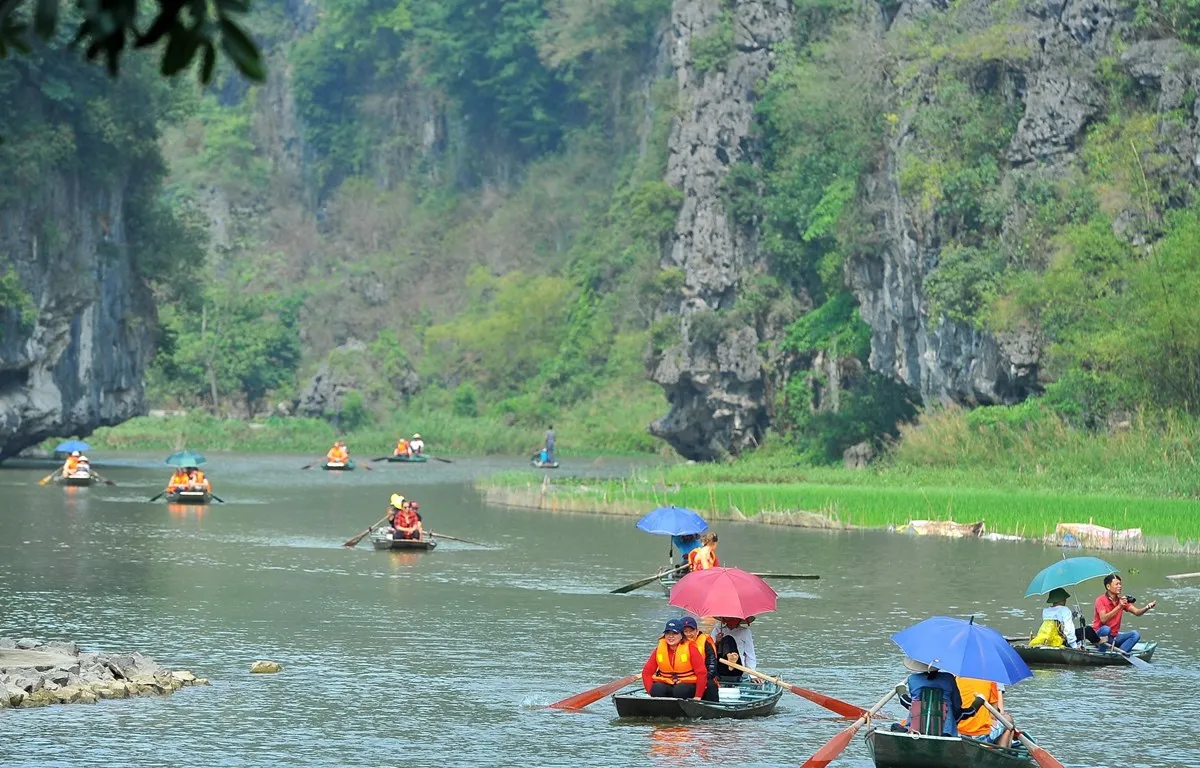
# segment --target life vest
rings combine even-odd
[[[395,455],[409,455],[410,451],[409,447],[409,443],[405,440],[401,439],[397,444],[395,451]]]
[[[698,654],[705,659],[705,666],[708,667],[708,661],[707,648],[711,647],[715,659],[717,652],[716,644],[712,637],[706,633],[698,632],[697,637],[692,642]],[[715,676],[717,670],[709,669],[710,677]]]
[[[68,457],[64,467],[64,473],[70,474],[76,471],[79,466],[79,460],[74,457]]]
[[[688,562],[691,570],[696,571],[719,567],[720,563],[714,550],[710,547],[706,545],[688,552]]]
[[[186,474],[177,471],[170,479],[167,488],[168,492],[184,487],[188,484],[189,480]]]
[[[987,702],[997,707],[1000,703],[998,685],[994,682],[971,678],[957,677],[956,682],[965,708],[973,705],[976,694],[982,695]],[[975,713],[969,717],[958,720],[957,727],[960,735],[975,737],[983,736],[989,734],[992,729],[994,718],[988,709],[981,705]]]
[[[694,648],[693,644],[682,640],[675,648],[674,660],[672,661],[665,638],[659,640],[656,655],[657,669],[652,678],[655,681],[673,684],[697,683],[697,677],[691,665],[690,651]]]
[[[1054,619],[1044,620],[1037,633],[1030,642],[1030,645],[1036,647],[1050,647],[1057,648],[1066,646],[1066,641],[1059,621]]]

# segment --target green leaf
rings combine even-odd
[[[52,36],[56,27],[59,9],[58,0],[37,0],[34,23],[34,28],[37,34],[45,39]]]
[[[164,76],[171,76],[177,73],[187,66],[194,57],[199,41],[191,29],[176,27],[171,32],[169,41],[162,60],[161,71]]]
[[[211,81],[215,66],[216,60],[216,51],[211,41],[204,41],[203,46],[204,50],[202,63],[199,77],[201,84],[208,85]]]
[[[224,50],[230,57],[241,73],[251,80],[260,82],[264,80],[266,75],[265,68],[258,48],[244,31],[233,21],[226,17],[221,17],[220,22],[222,33],[221,43]]]

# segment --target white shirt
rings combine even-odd
[[[728,627],[719,622],[713,633],[714,641],[719,645],[721,639],[725,636],[731,636],[737,644],[740,658],[738,664],[757,670],[757,662],[754,644],[751,632],[747,625],[742,624],[735,628]],[[733,669],[726,667],[724,671],[718,674],[724,674]],[[719,667],[725,666],[718,662]]]
[[[1044,608],[1042,616],[1043,621],[1050,620],[1054,620],[1059,622],[1065,638],[1070,647],[1079,647],[1080,643],[1076,640],[1075,633],[1075,629],[1074,614],[1068,606],[1062,605],[1060,606],[1052,606]]]
[[[417,439],[410,441],[410,447],[414,453],[418,453],[422,452],[425,444],[422,439]]]

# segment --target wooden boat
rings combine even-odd
[[[533,459],[531,462],[532,466],[536,468],[547,469],[557,469],[559,465],[558,461],[548,462],[542,462],[537,459]]]
[[[1030,666],[1089,666],[1093,667],[1131,665],[1118,652],[1102,652],[1093,646],[1085,644],[1083,648],[1030,646],[1028,639],[1006,638],[1021,658]],[[1139,642],[1134,646],[1132,654],[1143,661],[1150,661],[1158,644]]]
[[[746,680],[738,684],[720,686],[721,701],[713,702],[663,697],[650,697],[640,684],[620,691],[611,697],[620,718],[697,719],[729,718],[742,719],[772,715],[784,691],[774,683],[756,685]]]
[[[684,571],[668,572],[658,578],[658,582],[667,596],[669,596],[673,587],[688,571]]]
[[[1005,748],[959,737],[930,736],[890,730],[885,728],[874,728],[865,735],[868,749],[876,768],[1021,768],[1034,764],[1030,755],[1024,748]]]
[[[424,455],[418,454],[413,456],[395,455],[388,457],[387,461],[390,463],[424,463],[428,461],[428,457]]]
[[[356,469],[356,463],[352,459],[345,462],[339,462],[327,461],[322,466],[323,469],[329,471],[350,471]]]
[[[389,527],[375,529],[370,536],[375,550],[427,551],[431,551],[437,547],[437,541],[428,536],[422,539],[392,539]]]
[[[69,476],[64,477],[60,475],[59,482],[63,485],[77,487],[86,487],[95,484],[95,479],[89,471],[73,473]]]
[[[166,494],[165,498],[168,503],[187,504],[209,504],[212,498],[211,493],[201,490],[182,490]]]

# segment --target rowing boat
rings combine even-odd
[[[323,464],[323,469],[330,471],[350,471],[356,469],[356,464],[352,459],[345,462],[335,461],[328,461]]]
[[[65,486],[84,487],[94,485],[95,479],[87,470],[82,472],[76,472],[64,477],[62,476],[59,477],[59,482]]]
[[[1020,657],[1030,666],[1111,666],[1130,665],[1120,653],[1102,651],[1087,645],[1081,648],[1038,646],[1030,646],[1027,639],[1006,638]],[[1150,662],[1158,643],[1137,643],[1133,649],[1132,655],[1144,661]]]
[[[667,596],[669,596],[672,589],[679,579],[686,575],[687,571],[672,571],[666,572],[658,578],[658,582]]]
[[[559,465],[558,461],[548,462],[542,462],[534,458],[531,463],[535,468],[550,469],[557,469]]]
[[[371,537],[374,548],[378,550],[429,551],[437,547],[437,542],[431,537],[420,539],[393,539],[389,528],[379,528],[372,532]]]
[[[865,737],[868,749],[876,768],[1021,768],[1033,764],[1030,754],[1024,748],[1005,748],[959,737],[923,735],[877,727],[868,731]]]
[[[166,494],[165,498],[168,503],[193,504],[206,504],[210,503],[212,497],[211,493],[201,490],[182,490]]]
[[[424,463],[428,461],[428,456],[418,454],[413,456],[395,455],[388,457],[387,461],[391,463]]]
[[[714,702],[666,697],[650,697],[640,683],[618,692],[611,697],[620,718],[683,719],[746,718],[766,716],[774,712],[784,690],[773,682],[757,685],[748,681],[733,685],[722,685],[719,690],[720,702]]]

